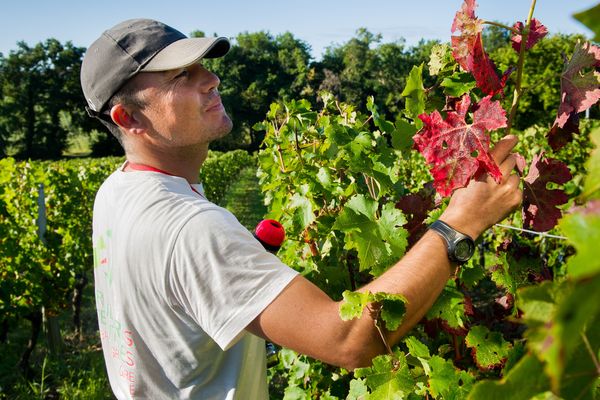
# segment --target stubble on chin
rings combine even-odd
[[[224,112],[223,115],[223,120],[221,125],[216,131],[213,139],[211,140],[216,140],[226,136],[226,135],[230,133],[233,127],[233,124],[231,119],[228,115],[228,114]]]

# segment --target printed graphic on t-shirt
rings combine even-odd
[[[95,293],[98,316],[100,337],[108,361],[109,354],[112,362],[118,363],[119,377],[127,382],[130,395],[135,395],[135,381],[136,377],[135,372],[136,363],[134,350],[135,346],[131,331],[120,321],[115,317],[109,301],[107,301],[105,292],[100,288],[104,285],[97,285]],[[100,276],[104,276],[104,281],[109,288],[113,284],[113,266],[110,261],[108,254],[108,246],[111,239],[111,231],[108,229],[105,233],[98,235],[93,247],[95,273]]]

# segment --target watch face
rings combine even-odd
[[[466,239],[460,241],[456,244],[454,254],[456,258],[460,261],[466,261],[470,259],[474,252],[474,245],[472,241]]]

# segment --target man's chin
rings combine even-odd
[[[226,115],[224,115],[223,125],[222,123],[221,129],[218,130],[217,134],[213,140],[216,140],[224,137],[232,131],[233,125],[233,124],[230,118]]]

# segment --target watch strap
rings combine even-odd
[[[444,240],[446,242],[448,255],[449,259],[455,262],[462,263],[466,260],[458,260],[454,253],[456,244],[461,240],[466,239],[473,242],[473,239],[468,235],[462,233],[456,230],[444,222],[440,220],[435,220],[429,227],[429,229],[436,231]]]
[[[454,230],[454,229],[444,222],[440,220],[436,220],[431,224],[429,228],[441,234],[441,235],[447,243],[449,245],[454,242],[457,236],[458,231]]]

